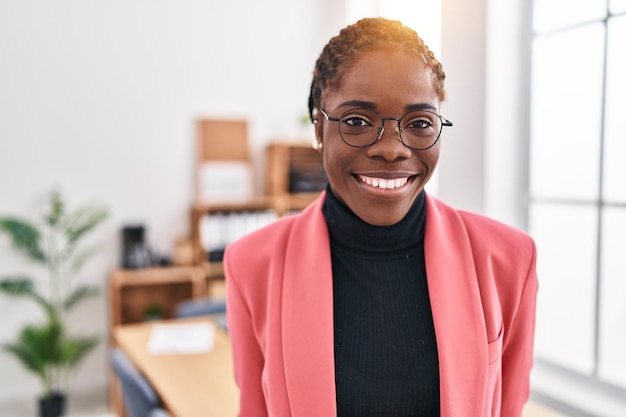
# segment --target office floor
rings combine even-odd
[[[523,412],[523,417],[567,417],[567,416],[552,409],[535,402],[529,401],[526,405]]]

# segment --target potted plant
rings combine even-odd
[[[163,318],[163,310],[161,306],[157,304],[150,304],[144,308],[144,316],[145,320],[150,321],[154,321],[159,320]]]
[[[30,277],[20,274],[0,278],[0,292],[12,296],[30,298],[44,309],[44,320],[37,324],[25,325],[14,342],[2,344],[3,349],[17,358],[25,368],[38,376],[42,384],[42,391],[39,401],[40,417],[55,417],[63,415],[68,389],[68,375],[97,344],[98,338],[91,336],[74,336],[69,333],[66,322],[67,315],[81,300],[99,293],[97,286],[81,285],[76,280],[77,274],[85,263],[96,252],[94,247],[80,247],[79,242],[108,216],[107,210],[97,205],[86,205],[69,212],[59,192],[53,191],[50,196],[48,212],[38,224],[18,217],[0,217],[0,233],[9,234],[13,247],[33,261],[44,266],[47,272],[48,292],[44,293],[36,288],[35,280]]]

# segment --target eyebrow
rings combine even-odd
[[[372,102],[367,101],[355,100],[351,100],[339,104],[338,108],[353,107],[365,108],[370,109],[376,110],[376,104]],[[438,109],[434,105],[427,103],[416,103],[405,106],[405,111],[409,112],[412,111],[427,110],[436,112]]]

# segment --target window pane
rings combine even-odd
[[[604,197],[609,201],[626,202],[626,162],[626,123],[624,123],[624,117],[626,106],[626,55],[626,15],[618,18],[614,18],[609,21],[606,102],[605,143],[604,158]]]
[[[626,209],[606,208],[603,221],[601,301],[600,324],[600,356],[599,371],[601,378],[620,386],[626,389],[626,302],[626,258],[624,254],[626,246]]]
[[[533,3],[533,27],[535,31],[540,32],[561,28],[585,22],[601,19],[606,16],[606,2],[596,0],[586,1],[557,0],[535,0]]]
[[[596,208],[589,206],[574,206],[547,204],[532,204],[530,214],[530,231],[536,242],[538,254],[537,267],[540,289],[538,293],[535,352],[538,357],[588,375],[593,369],[594,338],[594,319],[596,264]]]
[[[562,33],[537,37],[534,42],[531,97],[531,116],[530,189],[532,196],[539,196],[584,199],[594,199],[598,197],[599,151],[601,124],[604,28],[603,24],[593,24]]]
[[[609,8],[611,12],[611,13],[615,14],[623,12],[626,12],[626,0],[610,0],[609,3]]]

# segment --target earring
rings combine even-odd
[[[315,149],[319,151],[321,151],[323,146],[323,142],[322,141],[317,139],[313,139],[311,143],[313,149]]]

